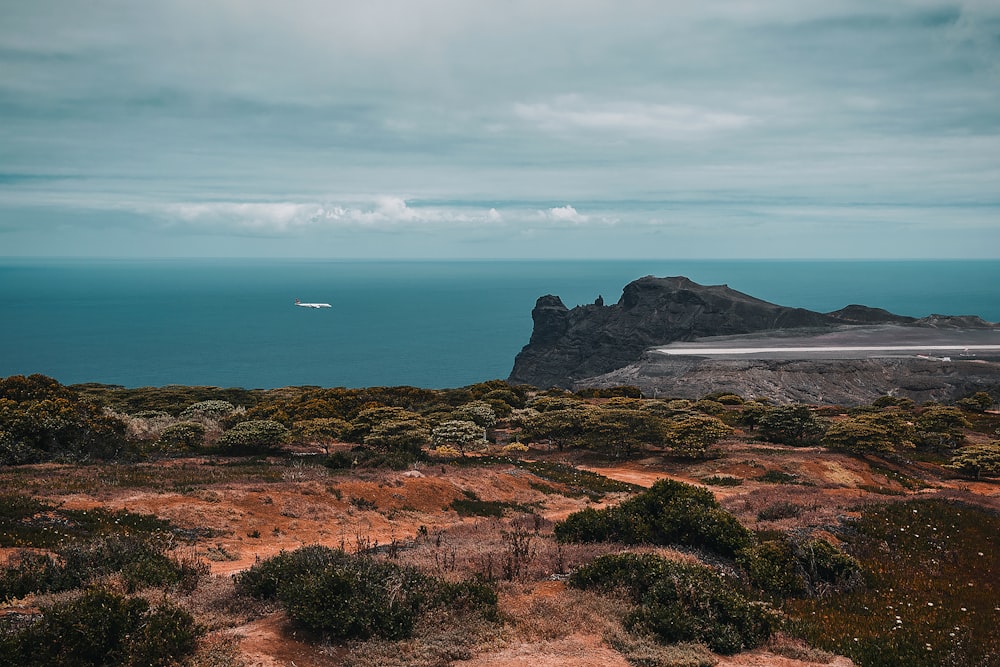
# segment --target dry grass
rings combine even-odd
[[[829,652],[812,647],[802,640],[777,631],[763,647],[771,653],[796,660],[813,663],[828,664],[832,662],[836,656]]]
[[[240,649],[240,640],[236,637],[226,637],[215,635],[201,641],[195,654],[187,663],[188,667],[249,667],[250,663],[244,656]]]
[[[707,647],[698,643],[684,642],[671,645],[664,645],[649,637],[638,635],[621,630],[613,630],[605,635],[605,641],[623,655],[631,664],[646,667],[713,667],[718,663],[718,659]]]
[[[721,503],[726,510],[732,513],[747,527],[756,530],[785,530],[802,528],[825,529],[838,524],[843,516],[856,506],[864,494],[851,490],[836,494],[822,488],[784,485],[761,487],[748,492],[723,499]],[[773,511],[779,508],[795,508],[795,512],[784,513]]]

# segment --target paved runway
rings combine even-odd
[[[939,360],[946,357],[956,361],[984,359],[993,360],[1000,359],[1000,329],[951,329],[890,325],[844,327],[829,331],[803,332],[791,330],[780,332],[761,332],[753,334],[713,337],[687,342],[678,342],[652,349],[656,353],[677,357],[689,357],[693,356],[744,359],[752,358],[769,359],[862,359],[874,357],[924,356]]]
[[[1000,352],[1000,345],[971,345],[967,346],[945,345],[930,345],[928,346],[816,346],[810,347],[798,346],[776,347],[739,347],[719,348],[707,347],[679,348],[658,348],[657,352],[669,355],[690,356],[737,355],[748,355],[770,353],[792,354],[803,353],[820,353],[859,352],[885,353],[898,352],[940,352],[945,351],[965,353],[988,352]]]

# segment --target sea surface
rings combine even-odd
[[[517,352],[527,343],[532,330],[531,311],[539,295],[558,294],[568,307],[592,302],[601,294],[608,305],[617,301],[625,284],[644,275],[686,276],[701,284],[721,284],[774,303],[828,312],[856,302],[909,316],[974,314],[1000,322],[1000,261],[690,261],[668,260],[600,261],[351,261],[224,259],[130,260],[70,260],[0,259],[0,375],[43,373],[65,383],[98,382],[132,387],[177,384],[256,388],[304,385],[355,387],[401,385],[444,389],[509,375]],[[294,299],[332,304],[330,309],[295,308]]]

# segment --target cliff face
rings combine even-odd
[[[539,298],[532,313],[534,328],[529,342],[516,357],[510,381],[546,388],[552,386],[571,387],[576,380],[603,374],[637,361],[648,347],[709,336],[740,334],[777,329],[821,327],[845,323],[836,316],[776,305],[733,290],[726,286],[703,286],[683,277],[659,278],[648,276],[627,284],[618,303],[608,306],[594,304],[568,309],[557,296],[548,295]],[[881,321],[875,309],[866,310],[869,321]],[[853,314],[860,317],[861,309]]]
[[[618,303],[606,306],[600,301],[568,310],[558,296],[548,295],[539,298],[532,313],[534,328],[529,342],[517,356],[509,380],[542,388],[554,386],[571,388],[638,363],[648,348],[706,337],[740,335],[769,331],[810,330],[818,332],[849,326],[852,331],[866,326],[885,325],[939,329],[974,329],[995,326],[976,317],[934,315],[920,320],[896,315],[881,309],[853,304],[830,314],[776,305],[733,290],[726,286],[703,286],[683,277],[659,278],[648,276],[627,284]],[[833,367],[817,366],[819,375]],[[612,381],[609,375],[601,383]]]

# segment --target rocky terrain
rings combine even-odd
[[[977,317],[933,315],[919,320],[856,304],[827,314],[773,304],[722,286],[703,286],[683,277],[658,278],[649,276],[627,284],[618,303],[606,306],[599,302],[568,309],[557,296],[547,295],[539,298],[532,313],[534,328],[530,341],[517,356],[509,381],[548,387],[574,388],[628,384],[641,387],[646,393],[692,398],[725,388],[750,396],[766,395],[777,401],[860,404],[886,394],[896,394],[917,400],[950,400],[1000,385],[1000,364],[987,355],[945,360],[912,354],[888,356],[813,355],[809,358],[772,358],[765,355],[724,358],[664,356],[653,349],[679,341],[697,341],[724,335],[729,345],[758,343],[760,334],[783,338],[796,337],[799,344],[814,337],[820,345],[829,345],[830,336],[845,332],[872,346],[901,340],[931,346],[941,331],[951,334],[949,341],[962,340],[955,332],[974,331],[986,342],[993,342],[992,324]]]

